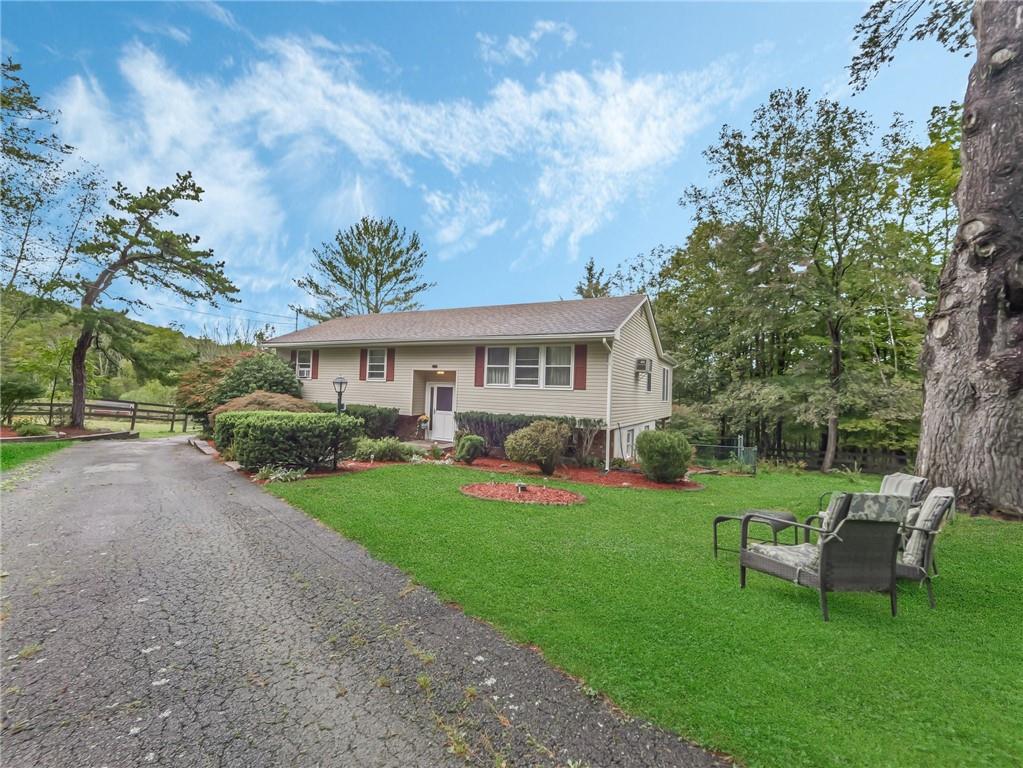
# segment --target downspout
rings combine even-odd
[[[604,471],[609,472],[611,465],[611,452],[612,448],[611,439],[611,414],[612,392],[612,370],[613,348],[604,337],[602,342],[608,353],[607,368],[607,380],[605,426],[605,456]]]

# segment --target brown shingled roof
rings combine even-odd
[[[336,318],[314,326],[279,336],[266,343],[270,346],[312,343],[348,343],[375,342],[414,343],[542,336],[550,337],[613,334],[645,299],[642,294],[614,297],[436,310],[409,311]]]

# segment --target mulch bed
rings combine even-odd
[[[571,481],[611,487],[630,487],[665,490],[699,490],[703,488],[701,484],[682,479],[672,483],[660,483],[650,480],[640,473],[614,469],[605,474],[600,468],[560,466],[552,477]],[[475,460],[470,468],[496,472],[535,475],[542,475],[536,466],[518,463],[504,459],[484,457]]]
[[[549,505],[557,505],[562,506],[582,503],[586,500],[582,495],[562,489],[531,485],[526,485],[521,492],[515,483],[475,483],[461,486],[460,490],[463,494],[477,498],[526,504]]]
[[[109,429],[97,429],[75,428],[62,426],[53,428],[53,431],[61,433],[66,437],[79,437],[79,436],[113,432]],[[0,428],[0,439],[9,438],[14,438],[20,436],[12,429],[5,426]]]

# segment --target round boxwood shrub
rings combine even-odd
[[[648,430],[640,433],[636,440],[636,446],[641,468],[645,476],[654,481],[668,483],[673,482],[685,474],[693,453],[691,446],[682,434],[674,431]]]
[[[239,359],[226,373],[217,386],[214,399],[216,403],[223,404],[234,398],[249,394],[259,390],[301,397],[301,385],[290,365],[273,353],[261,353]]]
[[[285,413],[258,411],[223,414],[218,421],[218,427],[226,420],[233,423],[233,438],[231,442],[236,460],[246,469],[255,470],[266,466],[281,467],[314,468],[327,465],[336,465],[337,459],[349,451],[353,440],[361,433],[363,425],[361,420],[345,414],[335,415],[320,413]]]
[[[517,462],[537,464],[545,475],[553,474],[557,464],[564,454],[571,434],[571,429],[566,424],[549,420],[540,420],[510,434],[504,441],[504,449],[508,458]]]
[[[467,434],[460,437],[458,441],[455,455],[455,459],[470,465],[477,459],[485,455],[485,442],[482,436]]]

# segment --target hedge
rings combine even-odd
[[[399,412],[397,408],[382,407],[378,406],[346,403],[344,413],[363,419],[365,436],[372,438],[381,438],[395,436]],[[322,403],[316,403],[322,412],[336,413],[336,403]]]
[[[590,452],[596,433],[604,428],[604,421],[599,419],[577,418],[569,416],[547,416],[543,415],[496,413],[473,411],[455,413],[458,436],[469,434],[477,435],[483,438],[487,451],[496,448],[504,448],[505,441],[509,435],[538,421],[551,421],[566,425],[572,432],[572,442],[577,458],[582,459]]]
[[[241,412],[222,415],[217,421],[217,428],[221,429],[222,422],[226,419],[231,425],[228,429],[233,431],[231,443],[236,460],[246,469],[253,470],[266,466],[312,468],[328,465],[335,465],[339,458],[350,451],[353,440],[361,433],[363,426],[362,420],[346,414],[259,412]]]

